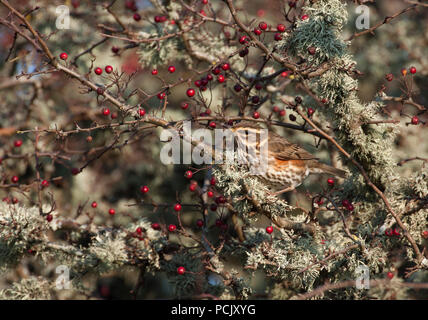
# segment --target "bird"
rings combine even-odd
[[[243,153],[248,159],[249,163],[257,163],[257,158],[263,161],[265,158],[265,169],[260,171],[258,175],[269,189],[275,191],[272,195],[277,195],[294,190],[297,187],[302,184],[308,175],[314,173],[325,173],[344,178],[348,175],[346,171],[331,166],[320,162],[318,158],[300,146],[292,143],[283,137],[270,130],[264,129],[254,122],[244,121],[229,127],[238,143],[238,148],[245,149]],[[264,154],[266,157],[259,157]],[[262,152],[266,149],[266,153]]]

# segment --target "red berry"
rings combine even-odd
[[[192,88],[188,88],[190,89],[187,89],[186,93],[188,97],[193,97],[195,94],[195,90]]]
[[[396,236],[399,236],[400,234],[399,230],[395,228],[392,230],[392,234]]]
[[[394,74],[390,73],[385,75],[385,79],[390,82],[391,81],[393,80],[393,75]]]
[[[245,57],[247,54],[248,56],[249,50],[246,46],[245,48],[240,51],[239,54],[240,57]]]
[[[14,143],[14,145],[15,147],[19,147],[23,144],[22,140],[16,140]]]
[[[418,125],[419,123],[419,118],[417,116],[413,116],[411,119],[411,123],[414,125]]]
[[[263,88],[263,84],[259,82],[258,81],[255,85],[255,89],[257,90],[261,90]]]
[[[213,121],[212,120],[209,124],[210,127],[214,129],[216,128],[216,123]]]
[[[158,74],[158,70],[157,69],[153,69],[151,72],[152,75],[157,75]]]
[[[197,187],[197,183],[191,183],[189,186],[189,190],[192,192],[194,192],[195,191]]]
[[[268,226],[267,228],[266,226],[266,232],[269,234],[271,234],[274,230],[272,226]]]
[[[105,117],[106,116],[110,115],[110,110],[108,108],[104,108],[102,109],[102,113]]]
[[[240,37],[239,41],[241,44],[245,44],[247,41],[247,36],[244,35]]]
[[[280,110],[278,106],[274,106],[272,110],[274,111],[272,112],[278,113]]]
[[[214,186],[216,184],[216,180],[215,177],[211,177],[210,181],[210,185]]]
[[[46,219],[49,223],[50,222],[54,219],[53,218],[52,214],[48,214],[46,217]]]
[[[78,168],[72,168],[71,171],[72,174],[75,175],[79,174],[80,173],[80,169]]]
[[[138,22],[139,20],[140,22],[141,18],[140,14],[136,13],[133,15],[133,19]]]
[[[354,206],[351,204],[350,204],[346,207],[348,211],[354,211]]]
[[[202,226],[203,228],[204,223],[202,219],[198,219],[196,223],[197,226],[201,228]]]
[[[208,191],[207,194],[208,197],[211,198],[214,196],[214,192],[212,191]]]
[[[333,178],[329,178],[328,177],[327,182],[329,186],[334,186],[335,182]]]
[[[149,193],[149,187],[147,186],[141,186],[140,188],[140,192],[143,194],[147,193],[148,191]]]
[[[109,65],[105,67],[105,69],[106,73],[110,74],[113,70],[113,67]]]
[[[141,227],[137,227],[136,232],[138,234],[142,234],[142,228]]]
[[[428,239],[428,230],[426,230],[422,232],[422,237],[426,239]]]
[[[311,117],[315,111],[313,108],[308,108],[307,113],[309,117]]]
[[[266,30],[267,28],[267,24],[264,22],[260,22],[259,24],[259,28],[262,30]]]
[[[218,75],[221,71],[219,67],[215,67],[212,71],[212,72],[214,75]]]
[[[412,66],[410,69],[410,72],[411,74],[415,74],[417,72],[416,68]]]
[[[103,95],[104,93],[104,89],[100,87],[98,87],[96,91],[98,95]]]
[[[286,71],[285,71],[281,73],[282,78],[283,77],[287,77],[288,76],[288,72]]]
[[[175,66],[170,66],[169,65],[168,70],[170,73],[174,73],[176,70]]]
[[[236,84],[234,85],[234,89],[236,92],[240,92],[242,90],[242,86],[240,84]]]
[[[176,229],[176,225],[172,224],[171,223],[168,227],[168,229],[170,232],[174,232]]]
[[[262,31],[258,28],[254,28],[253,32],[255,33],[253,34],[259,35],[257,36],[261,35]]]
[[[163,100],[165,98],[166,94],[165,92],[161,92],[160,94],[159,92],[157,96],[159,100]]]
[[[142,118],[146,113],[145,109],[139,109],[139,114]]]
[[[212,81],[213,80],[213,76],[211,74],[207,74],[206,78],[208,81]]]
[[[114,111],[111,115],[111,119],[116,119],[118,116],[119,115],[115,112]]]
[[[253,118],[255,119],[259,119],[260,117],[260,113],[256,111],[254,112],[253,113]]]
[[[305,14],[301,16],[301,20],[303,21],[308,19],[310,17],[306,14]]]
[[[193,175],[193,172],[190,170],[189,170],[185,172],[185,176],[187,179],[191,179]]]
[[[385,229],[385,235],[388,236],[392,236],[392,230],[391,229],[387,229],[386,231]]]
[[[282,35],[279,33],[275,33],[274,38],[275,41],[279,41],[282,40]]]
[[[200,87],[201,85],[201,81],[200,80],[196,80],[195,82],[194,80],[194,83],[196,87]]]
[[[391,279],[395,276],[394,275],[392,272],[388,272],[387,275],[388,278]]]
[[[19,179],[17,176],[12,176],[11,180],[13,184],[14,183],[18,183]]]
[[[103,71],[102,70],[102,69],[98,67],[94,70],[95,74],[100,75],[101,75]]]
[[[216,197],[215,202],[218,204],[222,204],[226,203],[226,198],[223,196],[218,196],[220,197]]]
[[[320,198],[316,200],[316,204],[320,206],[321,205],[325,202],[324,201],[322,198]]]
[[[350,205],[350,201],[346,199],[344,199],[343,201],[342,199],[342,204],[344,207],[348,207]]]
[[[224,76],[220,74],[220,76],[219,74],[217,80],[219,83],[223,83],[225,81],[225,77]]]
[[[12,197],[12,203],[15,204],[16,204],[20,201],[18,199],[14,197],[13,199]]]
[[[185,274],[186,271],[184,267],[179,267],[177,268],[177,272],[180,276],[181,275]]]
[[[161,20],[160,16],[155,16],[154,19],[155,24],[156,23],[160,23],[161,21]]]
[[[260,99],[259,96],[253,96],[251,99],[252,103],[256,104],[259,103]]]
[[[113,53],[117,54],[119,51],[119,47],[115,46],[114,45],[111,49]]]
[[[177,212],[181,211],[182,207],[181,204],[178,203],[174,205],[174,210]]]
[[[153,228],[151,229],[158,230],[160,229],[160,224],[158,223],[152,223],[151,227]]]
[[[202,4],[206,5],[207,3],[208,5],[208,0],[202,0]]]
[[[64,52],[60,54],[60,59],[65,60],[69,59],[68,58],[68,54]]]
[[[285,25],[281,24],[278,24],[277,27],[277,31],[281,32],[285,32],[286,28]]]
[[[92,208],[97,208],[97,202],[93,201],[91,205]]]
[[[71,2],[72,6],[76,9],[80,6],[80,1],[78,0],[72,0]]]
[[[111,215],[115,215],[115,213],[116,213],[114,209],[110,208],[112,209],[109,209],[108,213]]]
[[[49,181],[45,180],[44,179],[41,183],[41,186],[46,188],[47,187],[49,186]]]
[[[220,67],[225,71],[226,71],[230,69],[230,64],[229,63],[225,63]]]

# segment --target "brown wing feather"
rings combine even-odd
[[[269,139],[269,143],[268,147],[270,152],[272,152],[273,156],[278,159],[283,160],[306,160],[315,159],[313,160],[319,159],[301,147],[295,144],[290,143],[284,138],[276,134],[272,133]]]

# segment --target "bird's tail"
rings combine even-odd
[[[347,172],[343,170],[321,163],[318,163],[314,170],[312,171],[315,173],[324,173],[331,174],[337,176],[341,178],[346,178],[347,174]]]

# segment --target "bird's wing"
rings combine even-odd
[[[280,136],[275,134],[275,135],[271,136],[269,140],[269,146],[268,144],[269,151],[274,157],[280,160],[304,160],[319,159],[301,147],[296,144],[293,144],[289,142],[284,138]]]

